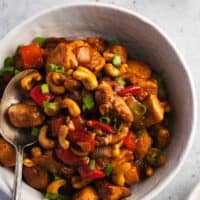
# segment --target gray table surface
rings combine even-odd
[[[200,96],[200,53],[200,0],[95,0],[99,2],[114,4],[133,10],[147,17],[160,26],[176,44],[182,53],[186,60],[192,73],[195,83],[197,91],[197,96]],[[200,179],[200,139],[198,131],[196,131],[196,136],[191,150],[182,168],[173,180],[154,200],[185,200],[190,192],[191,190]],[[59,4],[75,2],[94,2],[96,1],[90,0],[85,1],[75,0],[73,1],[67,0],[0,0],[0,39],[4,37],[6,33],[22,21],[30,16],[31,16],[39,11]],[[200,128],[200,123],[198,123],[197,130]],[[2,196],[0,196],[1,200],[6,199]]]

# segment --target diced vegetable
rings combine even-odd
[[[41,90],[43,94],[48,93],[49,93],[49,88],[48,84],[44,83],[46,84],[42,84],[41,86]]]
[[[87,133],[82,131],[73,131],[75,132],[70,132],[69,135],[70,140],[74,143],[76,143],[80,141],[85,142],[87,142],[89,144],[90,148],[90,152],[93,152],[94,151],[94,147],[95,143],[93,138]]]
[[[111,172],[112,174],[113,168],[112,164],[108,164],[105,169],[104,172],[105,170],[105,175],[108,176],[110,176]]]
[[[77,156],[70,151],[65,149],[57,149],[56,152],[56,154],[59,160],[60,159],[64,164],[73,165],[79,165],[81,162],[80,157]]]
[[[103,123],[110,124],[111,122],[111,118],[107,116],[104,116],[100,118],[100,122]]]
[[[55,193],[47,193],[46,192],[45,199],[50,200],[68,200],[71,199],[67,196],[62,195]]]
[[[13,58],[9,57],[7,57],[6,59],[5,57],[4,63],[4,67],[9,67],[14,66],[14,62]]]
[[[39,105],[42,106],[44,102],[46,102],[50,101],[54,99],[54,96],[53,95],[49,93],[45,94],[42,93],[41,89],[41,85],[36,85],[38,86],[33,87],[30,92],[30,95],[33,100]]]
[[[39,132],[39,128],[35,127],[33,127],[31,131],[31,135],[34,136],[38,136]]]
[[[105,177],[105,173],[102,171],[97,169],[91,170],[90,171],[89,166],[85,165],[83,165],[79,167],[78,170],[79,173],[82,179],[93,180],[97,179],[101,179],[101,178]]]
[[[142,90],[143,89],[139,86],[129,86],[117,92],[118,95],[122,97],[124,96],[128,96],[132,95],[136,96],[141,94]]]
[[[43,107],[47,109],[56,110],[58,109],[58,104],[54,102],[52,102],[44,101],[43,103]]]
[[[83,108],[89,110],[93,109],[95,105],[93,97],[90,95],[86,95],[88,96],[83,97]]]
[[[95,169],[95,160],[90,160],[89,167],[92,171],[93,170]]]
[[[58,180],[61,179],[61,176],[55,173],[53,174],[54,180]]]
[[[119,67],[121,64],[121,59],[120,55],[115,54],[112,59],[112,63],[115,67]]]
[[[43,37],[38,36],[38,38],[37,36],[34,40],[35,43],[37,43],[42,47],[43,46],[45,42],[45,38]]]
[[[103,131],[111,133],[115,133],[115,131],[113,127],[107,124],[101,123],[100,121],[96,120],[88,120],[87,124],[89,124],[87,125],[93,128],[98,128],[103,130]]]
[[[135,131],[135,134],[137,138],[141,137],[142,133],[143,135],[143,130],[139,130]]]
[[[146,106],[143,104],[139,104],[135,106],[132,111],[135,112],[133,113],[140,116],[145,114],[147,110]]]
[[[136,147],[136,144],[137,140],[135,134],[133,132],[129,131],[128,135],[125,137],[123,143],[126,148],[131,151],[134,151]]]
[[[127,85],[126,84],[126,81],[119,77],[116,77],[115,80],[116,82],[123,86]]]
[[[19,50],[20,55],[22,60],[23,69],[37,68],[41,68],[43,65],[43,61],[42,52],[40,46],[36,43],[34,44],[32,44],[20,47]]]
[[[65,72],[65,68],[63,66],[59,66],[54,64],[50,64],[49,67],[49,71],[54,72],[60,73],[64,73]]]
[[[72,120],[73,123],[75,127],[76,132],[77,131],[85,131],[86,127],[85,127],[83,118],[80,116],[76,117],[75,116]]]
[[[153,166],[160,166],[164,164],[165,164],[166,160],[166,159],[164,155],[160,149],[156,148],[151,148],[148,153],[146,157],[148,163]]]

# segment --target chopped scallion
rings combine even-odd
[[[134,132],[136,133],[135,134],[137,138],[141,137],[143,133],[143,130],[138,130]]]
[[[38,136],[39,132],[39,128],[35,127],[33,127],[31,131],[31,135],[34,136]]]
[[[53,174],[54,180],[58,180],[62,178],[58,175],[59,174],[54,173],[56,174]]]
[[[65,72],[65,68],[63,66],[59,66],[54,64],[50,64],[49,67],[49,71],[54,72],[60,73],[64,73]]]
[[[49,93],[49,88],[48,84],[44,83],[46,84],[43,84],[41,85],[41,89],[42,93]]]
[[[123,86],[127,85],[126,84],[126,81],[118,77],[116,77],[115,80],[116,82]]]
[[[88,110],[90,110],[94,108],[95,104],[92,96],[90,95],[86,95],[88,96],[83,97],[83,107]]]
[[[124,125],[123,121],[119,121],[121,122],[116,122],[114,125],[114,127],[118,132],[121,131]]]
[[[112,174],[113,168],[112,164],[108,164],[105,169],[105,172],[106,176],[110,176],[111,172]]]
[[[60,194],[52,193],[46,193],[45,198],[49,200],[57,200],[59,195]]]
[[[142,104],[139,104],[133,108],[133,111],[135,114],[140,116],[145,114],[147,110],[146,106]]]
[[[110,124],[111,122],[111,121],[110,117],[106,116],[104,116],[100,118],[100,122],[103,123]]]
[[[121,64],[121,59],[120,55],[115,54],[112,59],[112,63],[115,67],[119,67]]]
[[[114,45],[119,44],[119,42],[113,39],[111,39],[107,41],[109,46],[113,46]]]
[[[13,58],[9,57],[7,57],[6,59],[5,57],[4,63],[4,67],[9,67],[14,66],[14,62]]]
[[[15,75],[21,72],[19,71],[21,70],[16,69],[15,68],[14,73]]]
[[[92,170],[96,169],[95,168],[95,160],[90,160],[89,164],[89,168]]]
[[[159,88],[163,88],[164,86],[164,82],[162,76],[161,78],[161,74],[160,76],[159,74],[154,72],[152,75],[152,78],[156,80]]]
[[[4,67],[4,68],[0,70],[0,74],[1,76],[8,75],[13,75],[14,71],[14,67],[12,66],[6,66],[8,67]]]
[[[57,110],[58,106],[57,103],[53,102],[51,102],[45,101],[43,104],[44,108],[53,110]]]
[[[38,38],[37,36],[34,40],[34,42],[38,43],[41,47],[43,46],[45,42],[45,38],[43,37],[38,36]]]

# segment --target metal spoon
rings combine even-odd
[[[22,175],[22,168],[23,154],[24,148],[31,145],[35,142],[36,142],[36,138],[22,129],[14,127],[9,123],[7,113],[8,108],[13,104],[20,103],[18,102],[22,101],[25,94],[24,93],[20,86],[20,80],[26,75],[30,73],[36,71],[31,69],[23,71],[13,77],[5,89],[1,100],[0,115],[0,125],[1,133],[4,139],[14,146],[16,150],[16,157],[15,176],[14,187],[13,191],[13,195],[12,199],[15,200],[21,200],[21,195]]]

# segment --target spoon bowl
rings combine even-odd
[[[7,112],[9,107],[13,104],[17,104],[23,100],[25,94],[23,90],[21,89],[20,84],[21,79],[28,74],[33,72],[37,70],[30,69],[28,70],[23,71],[16,75],[11,80],[5,89],[1,100],[0,115],[0,124],[1,134],[3,138],[15,147],[16,151],[16,162],[15,177],[15,181],[13,195],[13,200],[20,200],[21,198],[21,188],[22,172],[22,168],[23,152],[24,148],[33,144],[36,142],[36,137],[33,136],[29,133],[27,133],[27,130],[14,127],[9,121]]]

